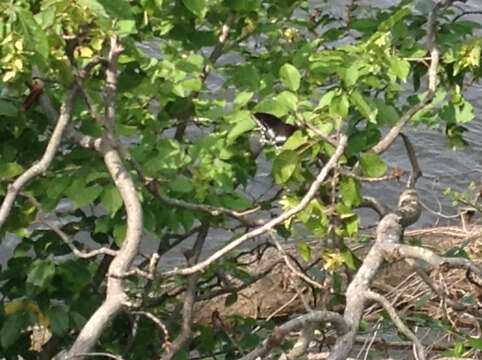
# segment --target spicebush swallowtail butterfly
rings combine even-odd
[[[261,142],[265,144],[272,144],[276,146],[282,146],[287,139],[297,130],[297,127],[283,122],[277,117],[273,115],[266,113],[253,113],[254,117],[260,128],[261,132]]]

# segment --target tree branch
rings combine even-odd
[[[264,225],[255,229],[236,239],[201,262],[193,266],[183,269],[176,269],[163,273],[162,276],[167,277],[178,275],[186,275],[201,271],[215,261],[239,246],[248,240],[264,233],[287,220],[304,209],[311,201],[318,191],[321,185],[330,171],[337,165],[339,159],[343,153],[347,142],[347,137],[341,134],[338,146],[334,154],[321,170],[316,179],[311,185],[309,189],[298,205],[273,219]]]
[[[73,102],[78,89],[76,85],[72,85],[67,94],[66,101],[61,105],[60,113],[53,132],[47,145],[45,152],[39,161],[33,165],[21,175],[11,184],[7,188],[7,192],[0,208],[0,229],[2,228],[6,220],[9,215],[16,198],[21,189],[32,179],[46,172],[52,161],[63,138],[63,135],[69,123],[71,116]]]
[[[421,360],[425,360],[425,354],[424,349],[421,342],[416,336],[403,322],[398,315],[395,309],[385,297],[372,291],[367,291],[364,295],[367,299],[371,299],[379,303],[386,310],[390,317],[392,321],[400,332],[404,334],[408,338],[415,344],[416,351],[415,358]]]
[[[137,195],[136,187],[129,173],[122,163],[121,158],[115,148],[115,138],[114,131],[116,114],[115,109],[117,74],[117,59],[123,49],[118,40],[118,36],[114,35],[111,38],[105,82],[105,104],[106,108],[105,115],[104,133],[100,149],[104,157],[105,164],[116,187],[119,191],[125,207],[126,215],[126,235],[116,257],[112,261],[108,270],[107,289],[105,301],[94,313],[84,326],[68,353],[66,359],[88,353],[94,346],[108,322],[115,316],[127,300],[127,296],[123,290],[121,276],[128,271],[133,259],[137,255],[143,229],[142,208]]]
[[[181,332],[178,336],[172,343],[170,350],[161,357],[161,360],[172,360],[180,350],[187,346],[190,342],[192,337],[193,307],[196,299],[196,290],[197,274],[193,273],[188,276],[187,281],[187,285],[183,303]],[[194,265],[198,260],[207,235],[209,226],[207,224],[203,224],[192,250],[188,253],[185,254],[189,265]]]
[[[436,89],[437,73],[439,61],[439,52],[435,45],[435,37],[434,20],[435,14],[441,5],[437,3],[428,14],[427,27],[427,47],[430,54],[431,63],[428,72],[428,92],[422,101],[412,107],[400,118],[398,122],[372,149],[373,153],[380,154],[389,148],[409,120],[417,113],[431,103],[435,95]]]
[[[327,323],[332,323],[338,336],[342,336],[349,330],[346,323],[341,315],[337,313],[328,311],[317,311],[313,311],[289,321],[280,326],[275,328],[270,336],[265,340],[255,349],[245,356],[240,359],[243,360],[254,360],[263,357],[272,349],[280,346],[284,339],[290,332],[305,328],[314,324],[317,328]]]

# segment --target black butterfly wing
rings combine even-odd
[[[261,129],[263,137],[268,141],[266,142],[274,143],[278,145],[284,143],[297,129],[297,127],[283,122],[277,117],[271,114],[265,113],[255,113],[253,114]]]

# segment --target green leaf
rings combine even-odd
[[[108,15],[104,8],[104,7],[101,3],[96,0],[77,0],[77,1],[79,5],[87,7],[95,16],[99,17],[108,18]]]
[[[330,105],[332,100],[336,94],[337,92],[334,90],[330,90],[323,95],[318,105],[315,110],[318,110],[323,108],[326,106]]]
[[[76,207],[81,207],[85,205],[90,204],[99,197],[99,195],[103,192],[103,188],[98,185],[94,185],[87,188],[83,182],[83,179],[75,179],[72,183],[68,189],[64,192],[67,197],[71,199],[74,203]]]
[[[347,97],[343,94],[339,96],[335,96],[332,100],[330,104],[330,113],[338,115],[343,118],[347,116],[348,114],[349,106],[349,102]]]
[[[386,165],[383,161],[378,155],[371,153],[367,153],[360,156],[360,163],[361,167],[365,174],[369,177],[379,177],[384,175],[387,169]]]
[[[288,108],[286,104],[282,103],[281,103],[276,99],[272,100],[267,100],[260,103],[259,103],[254,107],[253,112],[258,112],[271,114],[278,117],[282,117],[288,113],[290,109]]]
[[[295,111],[297,110],[297,104],[298,100],[297,96],[293,93],[289,91],[282,91],[274,100],[286,107],[290,110]]]
[[[455,121],[458,123],[464,123],[469,122],[474,119],[475,115],[474,116],[473,108],[472,104],[464,100],[463,100],[460,106],[455,106]]]
[[[468,341],[468,345],[474,349],[478,350],[482,350],[482,339],[469,338]]]
[[[342,252],[344,259],[345,263],[349,269],[355,271],[360,267],[361,263],[361,262],[352,251],[347,248]]]
[[[136,34],[137,32],[136,24],[134,20],[121,20],[117,22],[117,28],[119,32],[120,37],[122,37],[131,34]]]
[[[350,97],[350,101],[360,113],[363,116],[369,121],[373,123],[375,123],[376,122],[377,110],[376,108],[372,109],[365,99],[363,95],[356,90],[355,90],[351,93]]]
[[[294,91],[298,90],[300,83],[301,76],[297,69],[293,65],[289,64],[284,64],[280,69],[280,76],[281,80],[286,87],[291,90]]]
[[[256,123],[251,117],[250,113],[247,111],[239,111],[231,115],[231,120],[235,122],[234,126],[232,127],[227,136],[227,138],[230,142],[234,142],[239,136],[251,130],[256,127]]]
[[[380,125],[387,125],[392,126],[396,123],[397,123],[400,117],[400,116],[394,106],[388,105],[383,101],[377,99],[373,99],[376,105],[378,110],[377,115],[377,120]]]
[[[254,94],[253,92],[243,91],[239,93],[238,93],[235,98],[233,102],[233,108],[235,111],[240,109],[244,106],[250,101]]]
[[[37,259],[31,264],[30,269],[28,273],[27,279],[27,283],[32,284],[40,288],[44,288],[49,282],[55,274],[55,265],[49,262],[43,260]]]
[[[111,219],[107,216],[101,216],[95,220],[95,225],[94,234],[101,233],[107,233],[111,230],[112,226]]]
[[[391,58],[390,61],[391,70],[401,81],[405,82],[410,70],[410,64],[408,61],[400,59],[395,58]]]
[[[308,137],[304,135],[301,131],[297,130],[288,139],[283,145],[282,149],[285,150],[295,150],[306,143],[308,141]]]
[[[8,179],[13,178],[19,175],[23,172],[23,170],[22,166],[21,166],[15,162],[9,162],[7,163],[1,163],[0,166],[0,178],[3,179]]]
[[[66,308],[60,305],[56,305],[49,308],[46,314],[49,319],[50,323],[50,328],[54,335],[61,336],[65,335],[69,329],[70,324],[69,319],[69,315]]]
[[[116,244],[119,248],[121,247],[125,238],[126,232],[126,225],[124,224],[119,224],[115,226],[114,229],[113,236],[114,234],[114,240]]]
[[[272,171],[275,183],[280,184],[287,182],[294,172],[297,166],[298,160],[298,156],[295,151],[290,150],[286,150],[281,152],[275,159],[273,162]]]
[[[237,301],[238,297],[236,292],[232,292],[226,297],[225,301],[224,306],[228,307],[232,305]]]
[[[195,16],[201,19],[205,16],[207,9],[207,0],[183,0],[183,2],[187,9],[192,12]]]
[[[122,198],[119,192],[115,186],[111,185],[105,187],[102,194],[101,198],[101,202],[105,209],[109,212],[111,217],[113,217],[123,204]]]
[[[116,124],[115,130],[116,128],[116,134],[119,135],[129,137],[135,135],[138,130],[138,127],[136,126],[121,124]]]
[[[354,62],[353,64],[346,69],[345,74],[344,81],[346,86],[349,87],[355,85],[358,79],[360,74],[359,69],[359,64],[358,62]]]
[[[360,219],[358,215],[354,214],[353,215],[347,218],[345,218],[343,222],[345,226],[346,231],[348,235],[348,236],[352,236],[356,234],[358,231],[360,223]]]
[[[31,13],[25,10],[18,11],[18,17],[20,25],[21,32],[24,36],[28,47],[33,50],[38,54],[45,60],[49,57],[49,46],[47,37],[45,33],[42,29],[37,23]]]
[[[168,183],[168,187],[173,191],[180,193],[187,193],[192,191],[193,189],[193,185],[191,180],[185,177],[181,176],[179,176],[174,180]]]
[[[303,260],[306,262],[310,261],[312,257],[312,250],[311,248],[308,244],[304,243],[298,243],[297,248]]]
[[[2,326],[0,333],[0,338],[1,344],[3,349],[6,349],[13,345],[20,337],[23,331],[29,324],[29,316],[28,312],[24,310],[20,310],[11,315],[7,317]]]
[[[224,194],[221,198],[221,202],[223,206],[232,209],[239,210],[243,210],[248,208],[251,206],[251,202],[248,199],[241,196],[237,194]]]
[[[357,181],[352,178],[344,177],[340,183],[340,192],[342,200],[345,205],[350,208],[356,207],[360,204],[361,198],[360,192],[359,185]]]
[[[113,18],[122,19],[127,19],[133,17],[132,11],[129,3],[125,0],[114,0],[116,1],[108,0],[98,0],[108,14]]]
[[[49,182],[46,192],[47,196],[52,199],[58,199],[70,183],[70,179],[69,176],[61,175],[54,177],[54,181]]]
[[[0,116],[4,116],[13,117],[17,116],[18,112],[18,108],[12,103],[11,102],[0,99]]]

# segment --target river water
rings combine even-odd
[[[445,145],[445,137],[442,133],[422,127],[415,129],[409,128],[404,132],[409,135],[413,143],[424,177],[419,180],[417,186],[422,201],[430,208],[448,215],[455,215],[455,211],[450,205],[450,201],[442,195],[443,190],[449,187],[461,191],[465,189],[471,181],[482,183],[482,85],[474,85],[466,90],[466,95],[469,101],[474,105],[475,119],[465,127],[469,130],[464,134],[469,146],[462,151],[454,152]],[[270,198],[277,190],[270,178],[271,164],[261,157],[258,163],[258,170],[256,176],[250,183],[245,192],[252,198]],[[391,182],[372,185],[364,185],[364,194],[375,196],[392,208],[396,206],[398,196],[403,189],[403,185],[396,182]],[[382,157],[389,166],[398,166],[406,170],[411,170],[402,142],[398,140]],[[210,253],[232,237],[232,233],[222,230],[215,230],[210,233],[204,253]],[[7,237],[0,245],[0,264],[5,265],[13,250],[20,240],[15,237]],[[414,227],[422,227],[435,224],[438,218],[441,224],[452,223],[458,219],[442,219],[432,214],[428,211],[424,211],[421,218]],[[222,77],[214,73],[208,77],[208,89],[215,93],[223,92],[231,97],[222,87],[224,81]],[[162,267],[170,267],[184,261],[178,249],[174,249],[162,261]],[[333,5],[329,7],[329,11],[340,17],[344,17],[346,7],[351,1],[335,1]],[[362,224],[367,225],[375,223],[377,219],[371,210],[362,210],[358,213],[362,219]],[[157,246],[157,240],[148,240],[143,242],[142,250],[143,254],[150,254]],[[481,0],[471,0],[463,5],[465,9],[475,11],[482,10]],[[387,7],[392,1],[372,1],[359,1],[360,5],[368,4],[378,7]],[[151,44],[142,47],[146,52],[156,56],[157,46]],[[464,18],[482,23],[482,15],[471,15]],[[219,60],[227,62],[232,62],[236,60],[236,55],[229,55]],[[88,242],[88,234],[82,232],[77,238]],[[196,137],[202,135],[198,129],[192,129],[191,136]],[[257,139],[253,139],[253,146],[256,146]],[[183,247],[190,246],[188,241]]]

